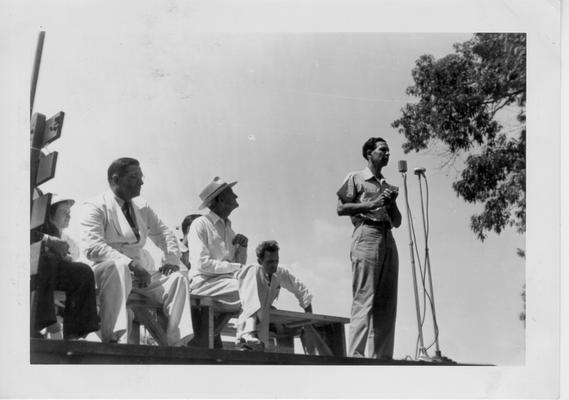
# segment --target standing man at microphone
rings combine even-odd
[[[337,193],[338,199],[337,212],[339,216],[349,216],[355,228],[353,234],[350,254],[353,277],[352,285],[353,299],[350,328],[348,355],[354,357],[367,357],[391,360],[393,355],[395,326],[397,306],[398,262],[397,248],[390,229],[401,225],[401,214],[396,203],[398,188],[388,184],[382,174],[382,170],[389,162],[389,148],[387,142],[379,137],[367,139],[363,146],[362,153],[368,164],[363,170],[349,173]]]

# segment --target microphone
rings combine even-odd
[[[398,163],[398,169],[400,173],[403,173],[407,172],[407,161],[405,160],[399,160]]]
[[[423,174],[424,176],[426,169],[423,167],[419,167],[421,168],[416,168],[414,169],[414,173],[415,175],[419,175]]]

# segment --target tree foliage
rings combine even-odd
[[[464,168],[459,177],[453,184],[454,191],[467,202],[484,204],[484,209],[480,214],[471,216],[471,228],[480,240],[484,240],[488,231],[499,233],[508,226],[515,226],[519,233],[525,232],[525,188],[526,174],[525,149],[526,143],[525,120],[526,86],[526,34],[488,34],[475,34],[471,40],[454,45],[454,53],[438,59],[430,55],[422,55],[417,61],[412,73],[414,85],[407,88],[406,94],[418,98],[418,102],[407,104],[402,110],[402,116],[391,124],[407,139],[402,148],[407,152],[425,150],[436,141],[445,144],[451,159],[463,154],[467,155]],[[506,107],[517,109],[517,125],[514,132],[503,130],[498,113]]]

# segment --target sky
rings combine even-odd
[[[234,228],[250,237],[249,261],[254,261],[253,248],[260,240],[277,239],[281,245],[281,260],[308,285],[314,296],[314,312],[349,316],[351,278],[349,256],[352,228],[348,218],[336,216],[336,191],[348,172],[365,167],[360,147],[369,136],[384,136],[391,148],[391,163],[384,171],[389,182],[402,188],[396,160],[406,159],[410,168],[426,167],[429,182],[431,233],[429,243],[442,354],[458,362],[489,363],[507,367],[485,368],[422,369],[411,376],[408,368],[393,368],[323,369],[277,369],[297,384],[278,386],[290,396],[317,396],[312,383],[319,382],[333,396],[352,397],[357,386],[346,384],[356,374],[366,395],[420,396],[435,392],[442,397],[468,393],[473,397],[558,397],[559,311],[559,125],[559,3],[539,0],[393,2],[339,1],[142,1],[0,1],[0,97],[0,110],[7,110],[5,134],[12,145],[0,160],[10,172],[7,224],[15,229],[0,231],[0,244],[10,247],[6,264],[15,270],[3,281],[1,295],[16,300],[14,310],[24,309],[29,288],[27,269],[27,203],[13,200],[27,198],[27,138],[29,77],[38,30],[47,31],[35,109],[48,117],[63,110],[66,114],[62,137],[49,148],[59,152],[56,178],[43,186],[44,190],[72,196],[77,200],[69,233],[76,234],[80,202],[107,189],[106,170],[112,160],[123,155],[139,158],[146,179],[142,194],[172,229],[199,205],[198,193],[216,175],[239,182],[235,188],[241,206],[231,216]],[[528,231],[525,237],[510,230],[480,242],[469,229],[469,218],[481,209],[458,198],[450,187],[460,168],[442,168],[441,147],[427,152],[403,154],[403,137],[390,126],[409,99],[405,94],[414,62],[422,53],[440,57],[452,52],[452,43],[468,40],[475,31],[528,32]],[[408,243],[408,226],[393,230],[400,256],[399,297],[394,358],[413,357],[417,332]],[[15,392],[31,385],[14,385],[12,377],[33,374],[22,346],[13,346],[19,330],[4,330],[0,350],[10,362],[10,375],[4,375],[0,386]],[[420,250],[423,246],[417,177],[409,174],[409,195]],[[97,393],[115,396],[131,387],[117,381],[115,385],[97,385]],[[523,307],[520,294],[525,282],[528,286],[528,328],[517,318]],[[124,370],[118,366],[96,370],[110,381],[118,380]],[[278,307],[298,310],[293,298],[283,292]],[[62,371],[52,368],[42,372],[48,387]],[[14,326],[27,325],[26,312],[9,315]],[[153,376],[166,378],[174,370],[165,367],[152,369]],[[226,378],[228,382],[252,371],[242,366]],[[516,254],[516,248],[528,249],[527,268]],[[133,382],[141,382],[151,369],[138,370]],[[432,342],[432,328],[425,326],[426,344]],[[175,371],[185,374],[198,372],[186,365]],[[211,396],[212,388],[204,384],[203,396]],[[512,111],[502,116],[506,127]],[[161,387],[160,396],[166,396],[170,389]],[[402,197],[397,201],[405,217]]]

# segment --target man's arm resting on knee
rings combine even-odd
[[[139,262],[135,260],[131,260],[128,266],[129,270],[133,273],[135,279],[133,283],[136,283],[139,287],[143,287],[143,288],[148,286],[151,280],[151,275]]]

